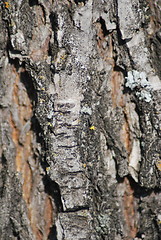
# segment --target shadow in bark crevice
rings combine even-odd
[[[48,150],[47,143],[46,143],[44,138],[45,138],[42,127],[40,126],[39,122],[35,116],[33,114],[33,117],[31,119],[31,130],[35,133],[36,137],[36,141],[38,145],[39,143],[41,147],[41,149],[36,149],[38,150],[34,153],[36,158],[38,158],[38,161],[40,162],[42,169],[43,167],[44,172],[45,172],[47,167],[49,167],[49,165],[46,160],[46,154]]]
[[[134,181],[132,177],[131,176],[127,176],[127,177],[129,181],[130,185],[134,192],[133,194],[135,198],[143,198],[149,196],[154,192],[155,193],[160,193],[161,191],[159,188],[149,189],[145,187],[140,186],[140,184]]]
[[[74,0],[75,4],[77,4],[77,5],[81,3],[84,3],[84,6],[86,4],[87,0]]]
[[[8,168],[7,164],[7,160],[4,155],[3,151],[2,154],[1,159],[2,169],[0,172],[0,198],[3,199],[1,198],[5,196],[5,192],[6,188],[5,187],[7,179],[7,172]]]
[[[37,101],[37,95],[36,90],[33,83],[32,78],[28,72],[26,71],[24,71],[20,73],[20,80],[23,84],[24,85],[29,98],[30,98],[31,101],[34,106]]]
[[[31,7],[39,4],[38,1],[39,0],[29,0],[29,6]]]
[[[54,40],[58,41],[57,38],[57,32],[59,27],[58,24],[58,16],[56,12],[51,12],[51,14],[49,16],[51,24],[52,29],[54,33]]]
[[[98,20],[99,23],[100,21],[102,31],[104,36],[105,37],[111,33],[112,31],[107,30],[105,21],[101,16]]]
[[[38,98],[37,91],[35,88],[34,84],[30,75],[27,71],[24,71],[20,73],[20,80],[23,84],[27,93],[28,96],[32,104],[33,111],[31,119],[31,130],[35,133],[36,139],[36,143],[41,145],[41,152],[34,152],[35,158],[39,158],[38,159],[40,162],[43,169],[45,170],[48,165],[46,161],[45,162],[46,156],[46,151],[47,147],[44,139],[44,135],[43,130],[39,123],[39,122],[35,116],[35,108],[38,101]]]
[[[54,224],[50,229],[50,231],[48,236],[48,240],[58,240],[57,237],[57,232],[56,227]]]
[[[51,180],[49,176],[45,175],[43,178],[44,188],[45,186],[45,192],[50,196],[51,196],[54,201],[56,208],[58,212],[63,212],[63,205],[61,199],[61,194],[59,185],[55,182],[56,181]]]
[[[47,148],[47,143],[45,142],[45,138],[43,130],[38,120],[35,115],[35,111],[36,105],[38,101],[38,96],[37,91],[35,88],[34,83],[31,76],[29,75],[31,74],[26,71],[24,71],[20,73],[20,80],[23,84],[27,93],[28,96],[32,104],[33,111],[31,119],[31,130],[35,133],[36,141],[37,144],[40,144],[41,148],[41,149],[38,150],[36,147],[34,154],[36,160],[37,158],[45,172],[47,166],[48,168],[49,166],[46,160],[46,154],[48,147]],[[24,67],[25,69],[25,66]]]

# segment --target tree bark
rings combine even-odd
[[[0,40],[0,82],[1,86],[0,97],[1,146],[0,179],[0,239],[5,240],[11,239],[18,240],[88,240],[111,240],[132,239],[159,240],[161,235],[161,214],[160,210],[161,202],[161,154],[160,150],[161,142],[161,83],[160,79],[161,33],[160,27],[161,17],[161,0],[126,0],[63,0],[17,0],[7,2],[1,1],[0,24],[1,31]]]

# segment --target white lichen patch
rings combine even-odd
[[[92,109],[89,107],[83,106],[81,110],[82,113],[85,113],[91,115],[92,113]]]
[[[141,92],[137,92],[136,95],[137,96],[138,96],[140,100],[145,100],[146,102],[150,102],[152,99],[151,93],[146,90],[142,90]]]
[[[24,50],[25,47],[26,49],[26,45],[25,38],[22,31],[20,30],[19,29],[15,35],[11,35],[11,41],[12,47],[16,49],[17,50]]]
[[[161,222],[161,214],[157,214],[159,215],[157,216],[159,221]]]
[[[153,99],[152,98],[151,92],[152,88],[149,81],[148,80],[145,72],[139,72],[135,70],[131,70],[133,71],[129,71],[127,77],[125,77],[126,81],[126,82],[125,86],[131,89],[132,90],[134,90],[136,95],[139,99],[140,100],[144,100],[145,102],[149,102]]]

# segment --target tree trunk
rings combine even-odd
[[[161,154],[160,150],[161,142],[161,82],[159,78],[160,72],[161,40],[160,21],[161,4],[160,0],[126,0],[63,0],[16,0],[7,2],[1,1],[0,40],[0,81],[1,87],[0,98],[1,145],[0,180],[0,240],[27,240],[111,240],[132,239],[159,240],[161,233],[161,214],[160,210],[161,202]]]

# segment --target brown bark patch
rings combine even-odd
[[[30,120],[32,113],[32,105],[25,91],[21,82],[20,81],[20,73],[16,72],[16,68],[13,68],[13,72],[15,76],[15,80],[13,88],[13,108],[12,113],[10,119],[10,124],[12,131],[12,138],[16,148],[16,170],[22,174],[23,182],[23,196],[26,203],[29,203],[30,193],[32,186],[32,174],[28,161],[29,157],[33,157],[32,146],[32,133],[30,130],[25,132],[24,125],[26,124],[27,120]],[[24,139],[20,141],[20,135]],[[16,109],[16,113],[13,113],[14,109]],[[24,69],[21,69],[20,72],[24,71]]]
[[[126,118],[122,126],[122,128],[120,132],[120,138],[125,148],[128,153],[129,155],[131,151],[131,146],[130,131],[129,126],[127,120],[126,122]]]
[[[31,118],[33,114],[33,110],[32,101],[29,97],[29,93],[25,87],[22,82],[30,80],[27,74],[23,74],[23,79],[21,79],[21,73],[25,71],[23,68],[18,71],[13,67],[12,75],[15,80],[13,85],[12,98],[12,104],[10,118],[10,123],[12,134],[12,139],[15,145],[16,151],[15,165],[17,173],[20,173],[20,177],[22,184],[22,196],[26,203],[28,218],[31,226],[32,232],[36,240],[40,240],[47,239],[53,224],[53,208],[52,201],[48,195],[44,192],[40,192],[39,188],[43,189],[42,177],[40,174],[40,165],[37,158],[34,154],[34,148],[33,143],[34,133],[31,128]],[[28,89],[28,91],[32,91],[34,89]]]
[[[100,55],[104,60],[104,61],[113,66],[114,66],[113,51],[112,37],[112,33],[105,33],[105,32],[102,25],[103,25],[102,21],[101,20],[96,23],[95,24],[97,35],[97,48]]]
[[[111,91],[112,97],[113,107],[123,107],[124,105],[123,86],[122,88],[123,81],[123,77],[121,72],[113,71],[111,78]]]
[[[134,198],[134,191],[131,186],[129,181],[126,177],[124,180],[125,187],[126,187],[123,198],[123,205],[124,209],[123,212],[126,225],[128,234],[127,240],[130,240],[135,237],[137,232],[136,219],[135,205]]]
[[[48,236],[50,232],[50,228],[52,227],[53,223],[53,209],[52,202],[49,196],[47,196],[45,200],[44,216],[45,222],[44,232],[46,236]]]
[[[48,55],[49,43],[51,36],[51,32],[50,25],[47,25],[46,21],[46,17],[44,12],[41,6],[36,6],[34,7],[36,18],[35,17],[36,22],[35,27],[33,30],[32,41],[31,40],[30,51],[30,56],[34,61],[45,60],[47,59]]]
[[[33,212],[29,210],[31,210],[30,205],[33,185],[33,181],[31,167],[30,169],[29,159],[33,159],[31,160],[34,161],[32,147],[32,142],[33,134],[32,132],[28,127],[27,132],[25,126],[30,119],[32,115],[32,104],[24,87],[20,79],[20,73],[24,71],[24,69],[20,69],[19,72],[13,67],[13,77],[15,77],[15,80],[13,88],[12,97],[13,100],[12,105],[12,109],[10,117],[10,124],[12,132],[12,139],[15,145],[16,151],[16,157],[15,161],[16,171],[20,173],[21,174],[22,186],[22,194],[25,201],[27,205],[27,208],[29,220],[31,220]]]
[[[152,34],[153,34],[159,29],[160,29],[161,20],[161,16],[160,7],[158,3],[157,5],[157,1],[151,0],[147,0],[148,3],[151,10],[150,23],[152,31],[153,30]]]
[[[48,56],[48,51],[49,47],[50,35],[45,41],[39,48],[37,47],[33,48],[35,47],[30,48],[32,49],[30,56],[32,60],[33,59],[34,61],[38,61],[44,59],[42,60],[46,60]]]
[[[112,73],[111,80],[111,97],[113,105],[114,108],[118,107],[122,108],[122,111],[124,115],[124,119],[123,124],[120,130],[120,139],[123,144],[125,149],[126,149],[127,153],[130,153],[131,149],[131,146],[130,131],[128,119],[125,112],[125,98],[123,92],[123,84],[124,80],[123,75],[122,73],[117,71],[113,71]]]

